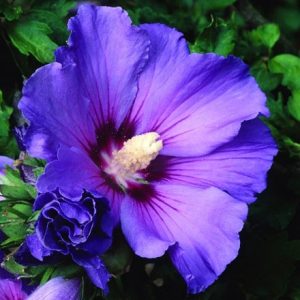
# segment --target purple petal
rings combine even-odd
[[[44,247],[39,239],[35,233],[28,236],[27,235],[26,242],[27,246],[30,252],[34,257],[40,261],[43,261],[45,256],[50,256],[52,253],[52,251]]]
[[[26,151],[26,148],[24,142],[24,137],[27,131],[27,129],[28,125],[26,123],[25,125],[19,126],[14,128],[13,131],[17,143],[20,151]]]
[[[103,183],[103,179],[101,178],[99,169],[89,157],[86,153],[76,148],[61,147],[58,152],[58,159],[51,162],[46,166],[45,173],[39,179],[37,185],[38,190],[43,193],[47,192],[51,192],[55,190],[59,187],[61,193],[71,198],[81,197],[83,189],[91,191],[95,190]]]
[[[156,131],[161,135],[164,145],[161,153],[165,155],[184,156],[194,156],[209,153],[217,147],[231,140],[238,132],[243,121],[255,118],[259,113],[269,114],[265,104],[265,97],[254,80],[249,74],[248,67],[240,60],[232,56],[226,58],[212,54],[190,54],[182,34],[161,24],[147,24],[141,26],[149,35],[151,42],[150,61],[140,77],[139,84],[139,91],[133,107],[130,120],[137,123],[137,133]]]
[[[276,145],[271,135],[269,130],[258,118],[244,123],[237,137],[230,142],[206,156],[191,158],[171,158],[167,159],[166,170],[166,178],[181,184],[190,184],[201,187],[205,187],[214,186],[229,193],[234,197],[245,202],[249,203],[254,201],[256,194],[261,192],[265,189],[267,173],[272,164],[274,156],[277,152]],[[158,168],[155,172],[160,172]]]
[[[24,87],[23,92],[23,96],[19,104],[19,107],[24,115],[30,122],[32,127],[25,136],[25,143],[31,153],[45,159],[55,157],[55,153],[51,153],[50,150],[55,151],[59,143],[78,147],[84,150],[90,144],[94,144],[96,138],[94,128],[88,114],[89,101],[86,94],[81,86],[81,81],[75,64],[71,64],[63,67],[60,63],[52,63],[39,69],[29,78]]]
[[[105,266],[100,258],[96,256],[91,256],[87,255],[83,252],[75,251],[72,255],[73,260],[79,265],[83,267],[87,273],[92,282],[98,287],[101,288],[106,294],[108,291],[108,282],[110,278],[110,275],[107,270]]]
[[[154,257],[162,255],[170,244],[169,252],[173,262],[185,280],[191,293],[196,293],[202,291],[214,281],[224,270],[226,266],[237,256],[239,248],[239,237],[238,232],[242,229],[247,213],[247,205],[232,198],[227,194],[215,188],[211,188],[203,190],[193,187],[177,185],[162,184],[155,186],[156,192],[150,201],[140,202],[127,198],[121,206],[121,223],[123,231],[135,253],[143,257]]]
[[[145,64],[148,57],[148,53],[149,41],[146,33],[136,27],[131,25],[131,21],[126,12],[119,8],[105,7],[103,6],[99,7],[87,4],[79,7],[77,16],[71,19],[68,25],[71,35],[68,43],[69,47],[60,48],[56,53],[57,60],[64,65],[74,62],[77,66],[76,71],[81,79],[81,88],[85,90],[87,95],[91,102],[91,115],[95,125],[98,127],[110,120],[114,121],[117,128],[123,121],[131,106],[137,92],[137,79]]]
[[[51,192],[55,190],[59,187],[60,192],[71,199],[77,198],[79,199],[82,193],[83,189],[93,192],[97,192],[101,195],[104,195],[109,201],[115,224],[119,221],[119,213],[121,201],[124,197],[124,194],[115,191],[110,188],[101,176],[101,171],[84,151],[74,148],[61,147],[58,152],[58,160],[53,161],[48,164],[43,175],[38,180],[37,187],[39,191],[43,193],[47,192]]]
[[[0,299],[6,300],[23,300],[27,299],[27,295],[22,291],[22,285],[21,281],[9,279],[2,279],[4,280],[0,280]]]
[[[3,176],[4,174],[4,173],[6,166],[12,166],[14,161],[14,160],[8,157],[4,156],[0,156],[0,178],[2,174]]]
[[[45,284],[40,287],[29,296],[26,300],[42,300],[40,299],[47,300],[79,300],[81,293],[81,284],[79,279],[75,279],[65,280],[61,277],[57,277],[52,279]]]
[[[49,161],[53,160],[57,158],[57,151],[59,144],[57,138],[53,135],[45,128],[38,126],[40,125],[31,124],[27,130],[24,136],[23,141],[26,150],[31,156],[43,159]]]

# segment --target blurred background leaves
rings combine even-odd
[[[267,189],[251,207],[248,220],[241,235],[241,248],[239,256],[227,269],[217,282],[201,295],[187,296],[184,283],[172,266],[167,257],[149,261],[133,256],[125,241],[116,242],[104,258],[113,275],[111,282],[111,292],[107,298],[111,300],[126,299],[147,299],[250,300],[300,300],[300,294],[300,73],[300,0],[252,0],[104,0],[94,2],[105,5],[121,6],[127,10],[134,23],[158,22],[167,24],[183,32],[189,43],[192,52],[214,52],[225,56],[233,54],[243,59],[250,67],[251,72],[268,98],[268,103],[271,113],[270,118],[264,120],[270,128],[281,150],[269,175]],[[37,67],[54,60],[54,51],[58,45],[63,45],[67,39],[68,35],[66,24],[69,17],[73,15],[79,2],[74,0],[0,0],[0,140],[0,153],[19,160],[19,154],[13,134],[13,128],[24,122],[16,108],[21,92],[23,82]],[[16,224],[5,229],[4,246],[8,255],[6,263],[8,269],[20,272],[20,267],[13,262],[10,254],[29,229],[32,216],[29,207],[34,195],[31,184],[20,182],[20,174],[15,170],[9,170],[6,182],[1,183],[1,191],[9,198],[0,204],[0,227],[5,220],[4,216],[9,216]],[[81,271],[60,265],[48,267],[30,268],[22,275],[41,281],[58,274],[70,276]],[[85,299],[102,299],[102,293],[85,280],[84,285]],[[20,163],[32,167],[36,177],[42,170],[43,166],[42,162],[26,159]],[[12,204],[9,199],[14,199],[21,202]]]

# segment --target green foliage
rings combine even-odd
[[[230,22],[226,22],[220,18],[216,19],[212,19],[210,24],[207,25],[201,32],[199,36],[196,40],[194,44],[190,46],[191,52],[214,52],[220,55],[226,56],[234,51],[235,43],[237,35],[234,23],[235,14]]]
[[[274,24],[270,23],[268,24],[260,25],[260,26],[253,30],[249,33],[250,40],[252,41],[254,46],[262,46],[260,45],[270,48],[272,48],[279,39],[280,35],[280,30],[277,24]]]
[[[11,200],[9,201],[18,200],[30,200],[35,198],[36,194],[35,188],[29,184],[25,183],[20,177],[20,175],[18,171],[13,169],[7,168],[5,174],[5,176],[2,176],[1,180],[0,191],[1,195],[5,197],[6,200]]]
[[[59,0],[54,2],[50,1],[31,1],[30,4],[26,1],[17,1],[12,4],[10,3],[0,5],[0,13],[2,12],[6,21],[5,26],[6,26],[8,35],[13,45],[23,54],[27,56],[32,54],[39,62],[44,63],[51,62],[54,58],[54,50],[58,47],[58,43],[62,43],[66,40],[67,34],[65,23],[66,16],[71,9],[75,7],[76,2],[71,0]]]
[[[13,108],[6,105],[5,105],[2,92],[0,89],[0,150],[2,155],[7,155],[11,157],[14,157],[17,150],[15,141],[11,136],[10,123],[10,119],[12,115],[13,111]]]
[[[296,89],[300,89],[300,80],[299,82],[300,74],[300,58],[294,55],[290,54],[281,54],[272,58],[269,63],[269,68],[272,73],[277,74],[282,74],[283,77],[282,84],[293,90]]]
[[[9,36],[12,42],[17,49],[23,54],[27,55],[31,54],[35,56],[36,59],[43,63],[49,62],[53,60],[54,56],[53,54],[55,49],[57,48],[57,44],[52,41],[49,37],[49,34],[53,32],[50,27],[45,23],[40,22],[33,19],[23,19],[15,24],[11,26],[9,32]]]

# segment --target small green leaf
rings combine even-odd
[[[6,20],[11,21],[16,20],[20,17],[23,12],[22,7],[20,6],[13,6],[12,4],[7,6],[3,9],[3,13],[4,15]]]
[[[40,282],[40,284],[45,284],[51,277],[55,269],[55,267],[49,266],[45,271],[43,274],[42,278]]]
[[[26,234],[26,226],[24,226],[24,223],[16,224],[17,223],[14,223],[10,224],[6,224],[3,226],[2,224],[0,227],[1,230],[8,238],[16,240],[20,240],[24,238]]]
[[[290,88],[291,89],[295,89],[300,90],[300,58],[294,55],[290,54],[281,54],[272,58],[269,62],[269,68],[272,73],[277,74],[281,74],[283,75],[283,79],[282,84]]]
[[[232,53],[235,45],[236,33],[236,32],[234,29],[230,28],[223,28],[218,35],[218,36],[216,40],[216,44],[214,50],[214,52],[220,55],[226,56],[231,53]]]
[[[23,275],[25,274],[25,270],[23,266],[17,263],[12,256],[7,256],[4,261],[1,265],[4,269],[13,274],[18,275]]]
[[[260,26],[253,30],[249,33],[250,40],[253,42],[254,46],[260,46],[260,45],[264,46],[268,48],[272,48],[279,39],[280,35],[280,30],[278,24],[269,23]]]
[[[236,38],[237,34],[232,21],[229,21],[227,24],[223,19],[217,18],[219,19],[212,19],[211,23],[207,24],[205,28],[201,29],[201,33],[196,40],[194,44],[190,45],[191,52],[201,53],[202,52],[213,52],[225,56],[233,52],[235,45]],[[234,15],[232,18],[234,19]]]
[[[9,168],[9,166],[6,170],[5,174],[6,175],[1,178],[2,183],[0,186],[0,192],[4,197],[6,199],[24,200],[31,201],[35,198],[36,194],[36,191],[34,187],[29,184],[25,183],[20,177],[19,171]]]
[[[300,90],[293,90],[292,92],[292,96],[289,98],[288,105],[287,105],[289,113],[298,121],[300,121]]]
[[[9,28],[8,34],[11,40],[14,45],[22,54],[27,55],[31,54],[38,60],[42,63],[46,63],[52,61],[54,57],[54,51],[57,47],[57,44],[52,41],[49,36],[52,32],[51,28],[47,24],[42,22],[24,18],[22,18],[17,22]]]
[[[14,138],[11,136],[10,125],[9,121],[11,116],[14,110],[10,107],[5,105],[2,92],[0,89],[0,152],[2,155],[6,155],[11,157],[15,157],[14,156],[17,151],[17,146]]]
[[[254,76],[258,83],[261,89],[266,92],[274,90],[280,83],[281,79],[279,75],[269,72],[267,65],[265,62],[258,62],[252,66],[251,71],[252,75]]]

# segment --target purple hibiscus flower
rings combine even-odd
[[[62,196],[57,190],[56,192],[40,194],[34,204],[34,210],[41,210],[35,225],[35,233],[27,237],[25,242],[20,249],[16,256],[17,261],[24,265],[35,265],[35,258],[40,262],[56,261],[63,258],[63,256],[70,255],[75,263],[83,267],[94,284],[105,291],[108,291],[107,284],[110,277],[104,265],[99,256],[105,252],[111,245],[112,237],[113,224],[108,204],[103,197],[97,197],[90,193],[84,192],[80,198],[74,201]]]
[[[39,69],[26,83],[19,107],[30,122],[30,126],[25,138],[26,147],[32,155],[45,159],[49,162],[37,185],[40,192],[52,191],[59,187],[61,192],[69,197],[77,197],[83,188],[97,191],[109,199],[115,224],[120,223],[125,236],[137,255],[148,258],[160,257],[167,252],[178,270],[184,278],[191,293],[201,292],[214,281],[237,255],[239,247],[239,234],[247,214],[247,203],[253,202],[257,194],[265,188],[266,175],[277,149],[267,127],[257,117],[268,114],[265,97],[249,74],[248,67],[240,60],[231,56],[226,58],[213,54],[190,54],[187,44],[180,32],[161,24],[144,24],[138,27],[132,25],[127,13],[120,8],[98,7],[91,5],[81,5],[77,15],[69,21],[70,36],[68,46],[59,48],[56,52],[56,61]]]
[[[33,293],[28,296],[22,288],[22,281],[15,279],[0,279],[0,300],[57,300],[57,299],[64,300],[80,300],[80,280],[76,279],[66,280],[60,277],[52,279],[45,284],[36,289]]]

